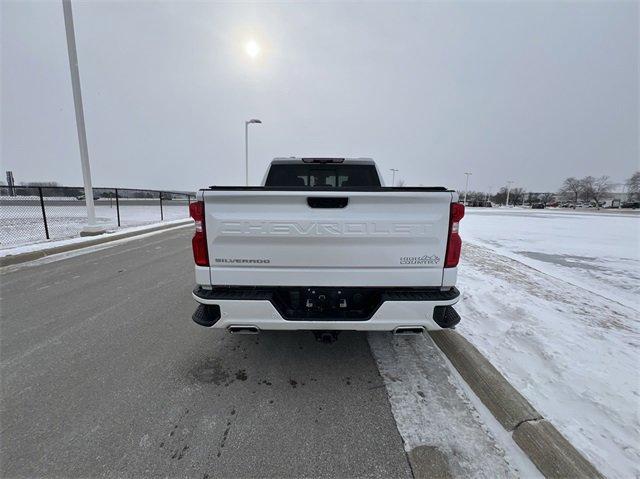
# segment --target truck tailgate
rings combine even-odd
[[[392,190],[356,191],[291,191],[254,188],[242,189],[214,188],[203,192],[205,207],[205,224],[209,254],[211,283],[215,285],[260,286],[379,286],[436,287],[442,285],[452,193],[443,191]]]

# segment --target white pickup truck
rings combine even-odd
[[[452,327],[461,320],[452,306],[458,300],[459,292],[455,287],[461,242],[457,226],[465,212],[456,192],[442,187],[384,187],[375,164],[371,159],[313,158],[283,158],[272,161],[261,187],[214,186],[200,190],[190,210],[196,229],[192,242],[197,286],[192,293],[199,305],[192,319],[200,325],[240,333],[256,333],[262,330],[310,330],[319,331],[362,330],[392,331],[397,334]]]

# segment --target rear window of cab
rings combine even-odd
[[[266,180],[265,187],[320,187],[325,188],[330,187],[337,188],[360,187],[381,187],[375,166],[371,165],[327,164],[272,164]]]

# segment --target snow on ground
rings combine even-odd
[[[640,316],[638,309],[638,278],[640,262],[638,251],[638,216],[517,210],[469,210],[461,225],[465,243],[459,273],[459,286],[463,295],[457,309],[463,318],[458,330],[477,346],[481,351],[538,410],[561,430],[578,449],[586,455],[602,473],[610,477],[639,477],[640,473]]]
[[[559,209],[535,210],[515,208],[467,208],[467,213],[460,226],[464,240],[483,245],[529,266],[599,294],[620,302],[635,309],[640,309],[640,214],[629,212],[586,211]]]
[[[39,242],[46,241],[41,209],[39,205],[25,205],[15,206],[2,204],[0,208],[0,249]],[[83,202],[69,201],[66,205],[47,205],[46,210],[49,233],[51,239],[56,239],[77,237],[87,221],[86,216],[86,209]],[[149,201],[149,204],[128,204],[123,199],[120,206],[120,221],[122,227],[129,227],[160,222],[161,218],[160,209],[158,201]],[[117,212],[115,201],[109,202],[105,200],[104,204],[97,203],[95,208],[97,223],[109,229],[117,229]],[[187,201],[165,202],[163,206],[163,219],[167,221],[189,217]]]
[[[78,244],[90,242],[96,239],[96,236],[88,236],[84,237],[77,237],[29,244],[10,248],[0,249],[0,258],[3,257],[25,253],[39,251],[70,244]],[[177,219],[160,222],[152,223],[135,227],[115,228],[106,232],[105,235],[115,238],[119,238],[123,233],[137,232],[141,232],[141,238],[144,232],[157,226],[162,225],[169,227],[173,225],[178,226],[185,224],[185,219]],[[88,247],[83,249],[92,249]]]

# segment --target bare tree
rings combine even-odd
[[[484,193],[476,191],[469,191],[467,195],[467,201],[473,205],[475,205],[478,203],[482,202],[484,198]]]
[[[553,200],[555,196],[553,193],[548,192],[546,193],[541,193],[539,196],[539,201],[544,204],[546,208],[547,204]]]
[[[636,171],[625,183],[627,189],[628,197],[628,201],[640,201],[640,171]]]
[[[609,180],[609,176],[602,176],[598,178],[587,176],[581,180],[583,187],[583,195],[588,201],[593,200],[596,204],[596,208],[600,208],[601,201],[611,195],[612,184]]]
[[[475,191],[474,194],[474,201],[475,201],[482,205],[486,202],[487,195],[485,192],[481,191]]]
[[[498,192],[491,197],[491,200],[495,203],[503,205],[506,203],[507,191],[507,187],[501,187]]]
[[[582,181],[574,177],[570,177],[565,179],[559,193],[563,198],[568,199],[573,201],[574,208],[583,192],[584,186]]]
[[[477,200],[478,196],[480,193],[476,191],[471,190],[467,191],[461,190],[463,191],[457,190],[457,192],[459,196],[460,201],[464,201],[465,195],[466,192],[466,196],[467,200],[470,203],[476,200]]]
[[[397,187],[404,187],[406,182],[405,181],[403,178],[399,178],[396,184]]]
[[[539,202],[539,196],[537,193],[529,192],[527,195],[527,203],[529,203],[531,205],[535,203]]]
[[[525,192],[524,188],[518,187],[510,189],[509,199],[513,202],[512,203],[515,207],[519,202],[522,203],[524,202],[524,196],[526,192]]]

